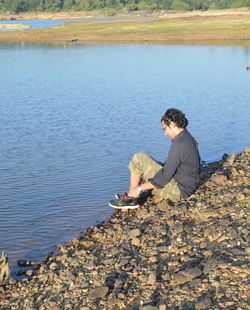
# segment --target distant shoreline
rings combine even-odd
[[[100,12],[65,12],[33,14],[24,14],[16,16],[16,19],[61,19],[63,20],[72,19],[72,22],[58,26],[44,29],[32,29],[23,31],[5,32],[0,32],[0,41],[13,42],[54,43],[160,43],[170,44],[174,43],[189,44],[209,44],[231,45],[250,46],[250,10],[246,9],[220,10],[184,12],[175,13],[173,12],[134,12],[118,13],[114,17],[119,19],[111,22],[85,22],[74,21],[74,19],[107,18],[104,14],[100,16]],[[121,20],[131,18],[143,18],[141,17],[156,18],[156,20]]]
[[[27,12],[23,13],[15,14],[0,13],[0,20],[31,20],[29,19],[36,20],[62,20],[67,19],[71,20],[84,19],[98,18],[117,17],[143,17],[148,16],[159,15],[159,12],[152,12],[142,11],[130,12],[126,10],[118,11],[110,11],[105,12],[95,10],[97,11],[78,11],[46,12]]]
[[[166,17],[171,18],[194,17],[201,16],[205,17],[218,16],[229,16],[243,14],[250,14],[250,9],[246,8],[240,8],[238,9],[224,9],[218,10],[196,11],[179,11],[149,10],[133,11],[129,11],[125,9],[116,11],[111,10],[106,12],[104,11],[92,10],[94,11],[73,11],[51,12],[26,12],[17,14],[7,13],[0,13],[0,20],[28,20],[32,19],[37,20],[50,20],[73,19],[71,20],[80,19],[100,18],[115,17],[135,17],[157,17],[162,18]]]

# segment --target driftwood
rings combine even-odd
[[[3,251],[0,260],[0,286],[7,284],[8,281],[10,277],[10,271],[9,267],[8,258]]]

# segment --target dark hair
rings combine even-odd
[[[163,116],[162,115],[161,122],[163,121],[168,127],[170,125],[170,121],[171,122],[175,123],[177,127],[182,128],[186,128],[188,124],[188,122],[187,118],[186,118],[184,113],[179,110],[174,108],[170,108],[170,110],[169,108]]]

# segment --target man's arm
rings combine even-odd
[[[172,145],[169,151],[168,157],[162,169],[158,172],[156,174],[153,178],[149,179],[149,182],[157,188],[163,188],[174,176],[178,167],[179,167],[180,163],[180,155],[181,149],[178,145],[172,144]]]

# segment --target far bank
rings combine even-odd
[[[0,41],[52,43],[77,43],[100,42],[112,43],[131,42],[156,43],[160,42],[169,43],[222,44],[250,46],[250,26],[249,22],[250,16],[250,10],[230,10],[199,12],[179,13],[178,14],[163,12],[160,14],[152,13],[159,20],[138,20],[106,22],[101,23],[89,22],[70,22],[56,27],[44,29],[31,29],[27,31],[3,32],[0,33]],[[49,13],[44,13],[43,18],[67,18],[81,18],[80,15],[65,15],[63,16],[58,13],[54,17],[45,15]],[[88,16],[85,11],[83,18],[93,18],[93,16]],[[133,17],[146,16],[142,12]],[[41,14],[39,18],[42,18]]]

